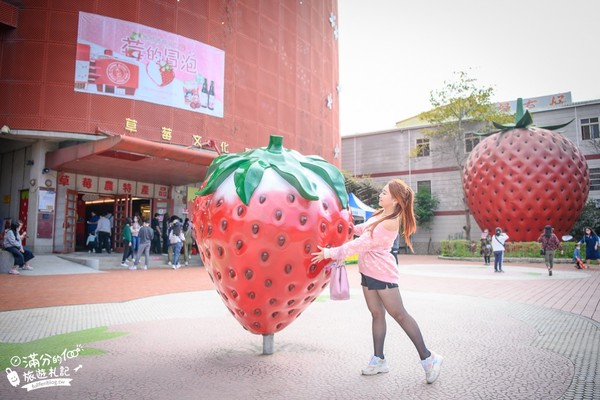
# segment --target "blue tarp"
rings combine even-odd
[[[375,210],[365,204],[352,193],[349,193],[349,203],[353,217],[361,217],[365,221],[372,215]]]

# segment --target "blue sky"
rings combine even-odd
[[[553,2],[538,0],[505,0],[501,2],[488,0],[421,0],[417,2],[401,0],[338,0],[340,80],[340,126],[342,135],[389,129],[393,129],[396,122],[429,109],[429,93],[442,87],[445,81],[452,81],[454,71],[468,71],[480,87],[493,86],[495,101],[507,101],[522,97],[534,97],[570,91],[574,102],[600,98],[600,0],[576,0]]]

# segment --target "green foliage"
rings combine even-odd
[[[417,224],[425,229],[429,229],[434,217],[434,212],[439,205],[439,199],[436,194],[432,194],[428,189],[420,189],[415,196],[415,213]]]
[[[446,240],[441,242],[441,255],[448,257],[481,257],[480,252],[481,247],[479,242],[471,242],[466,240]],[[540,253],[541,244],[537,242],[509,242],[506,243],[504,257],[525,258],[544,258]],[[561,258],[572,258],[575,242],[562,242],[563,254],[556,254]],[[582,245],[580,250],[583,257],[585,254],[585,245]],[[473,252],[471,243],[475,244]]]
[[[24,343],[4,343],[0,342],[0,368],[3,372],[6,368],[14,368],[10,361],[12,357],[19,357],[22,361],[32,354],[43,355],[50,355],[50,361],[48,365],[43,365],[46,369],[58,367],[59,363],[53,362],[52,358],[68,352],[75,354],[79,357],[84,356],[100,355],[105,353],[105,351],[89,347],[79,347],[81,345],[100,341],[113,339],[126,334],[125,332],[108,332],[108,327],[99,327],[80,331],[52,336]],[[74,353],[78,347],[80,350]]]
[[[469,77],[467,72],[455,72],[455,80],[451,82],[444,82],[445,87],[430,92],[431,110],[420,114],[419,118],[430,123],[433,127],[420,131],[424,136],[434,141],[436,152],[442,156],[450,156],[456,167],[462,183],[464,165],[468,155],[465,146],[465,135],[470,132],[484,133],[493,131],[493,126],[490,121],[505,122],[512,119],[510,115],[500,112],[499,108],[491,102],[494,90],[492,87],[479,87],[474,79]],[[471,223],[469,210],[463,197],[463,203],[465,211],[465,237],[470,240]],[[412,156],[416,152],[411,152]]]
[[[584,230],[586,226],[592,227],[597,234],[600,233],[598,230],[600,227],[600,209],[596,208],[594,199],[590,199],[585,205],[579,218],[572,228],[570,233],[574,238],[576,240],[580,240],[584,234]]]
[[[441,89],[430,92],[430,101],[432,109],[419,115],[420,119],[427,121],[434,127],[423,132],[426,137],[437,138],[446,142],[458,155],[464,147],[464,123],[478,122],[482,131],[494,129],[490,121],[504,122],[513,119],[510,115],[501,112],[491,100],[495,89],[491,87],[478,87],[476,79],[470,78],[465,71],[455,72],[456,80],[451,82],[444,82],[445,86]]]
[[[379,208],[379,195],[384,185],[374,182],[369,176],[361,176],[355,177],[346,171],[342,171],[345,181],[345,185],[347,193],[353,193],[367,205],[373,208]]]

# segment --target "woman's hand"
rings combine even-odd
[[[325,255],[324,247],[320,246],[318,246],[316,247],[320,250],[311,254],[313,256],[311,260],[313,263],[317,263],[325,259],[324,255]]]

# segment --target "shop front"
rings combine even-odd
[[[111,221],[112,228],[111,237],[112,248],[116,251],[122,251],[122,231],[126,218],[136,216],[141,220],[145,218],[150,219],[156,212],[161,216],[175,213],[173,198],[169,198],[173,188],[165,185],[95,176],[86,174],[77,174],[65,172],[59,172],[56,196],[56,212],[53,247],[55,252],[62,253],[85,250],[89,231],[92,225],[87,222],[92,221],[92,215],[106,215]]]
[[[218,154],[214,151],[196,150],[124,136],[113,136],[100,140],[57,149],[46,154],[46,165],[56,170],[56,189],[52,191],[55,203],[54,211],[47,230],[52,240],[53,253],[66,253],[85,250],[92,215],[106,215],[111,221],[111,247],[116,251],[122,251],[122,231],[126,218],[136,216],[140,219],[150,219],[157,213],[160,220],[171,215],[186,216],[188,195],[198,189],[208,166]]]

